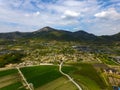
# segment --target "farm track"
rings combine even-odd
[[[23,80],[26,84],[29,89],[29,90],[33,90],[30,86],[30,84],[29,84],[24,76],[18,67],[17,68],[17,69]]]
[[[62,69],[63,62],[61,62],[59,66],[59,69],[60,73],[68,78],[79,90],[83,90],[82,89],[71,77],[67,74],[63,72],[62,72],[61,68]]]

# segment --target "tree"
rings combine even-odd
[[[18,53],[9,53],[11,54],[7,54],[0,56],[0,67],[2,67],[6,65],[6,64],[13,63],[17,63],[21,62],[21,58],[25,56],[24,54]]]

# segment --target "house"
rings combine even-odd
[[[105,72],[109,74],[118,74],[118,71],[114,69],[110,68],[106,68],[108,69],[104,69]]]

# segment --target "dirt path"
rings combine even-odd
[[[17,68],[17,69],[20,75],[25,83],[29,89],[29,90],[33,90],[30,86],[30,84],[29,84],[24,76],[18,67]]]
[[[63,62],[61,62],[59,66],[59,69],[60,73],[68,78],[79,90],[83,90],[82,89],[71,77],[67,74],[63,72],[62,72],[61,68],[62,70],[62,66]]]

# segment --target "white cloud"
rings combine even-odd
[[[116,8],[109,8],[108,10],[104,11],[101,12],[94,15],[95,17],[102,18],[111,19],[116,20],[120,19],[120,13],[119,13],[114,9]]]
[[[98,4],[98,0],[54,0],[57,2],[55,3],[45,3],[39,0],[0,0],[0,21],[6,22],[10,22],[17,23],[17,24],[19,28],[17,28],[11,25],[11,27],[9,24],[9,29],[7,25],[0,25],[0,28],[2,28],[2,31],[14,30],[15,31],[19,30],[22,31],[29,31],[36,30],[45,26],[58,27],[62,29],[64,29],[62,27],[68,28],[70,27],[72,31],[72,27],[75,28],[77,27],[78,29],[87,30],[90,32],[97,34],[111,34],[114,32],[119,32],[120,25],[117,23],[120,23],[119,18],[120,20],[120,14],[116,10],[116,9],[113,4],[111,7],[105,8],[101,8],[100,4],[99,6]],[[111,1],[114,2],[114,0]]]
[[[31,15],[29,14],[25,14],[26,17],[29,17]]]
[[[38,11],[32,14],[35,16],[41,15],[40,14],[40,12]]]
[[[106,13],[107,12],[103,11],[94,15],[97,17],[106,17]]]
[[[24,14],[24,16],[28,17],[39,16],[40,14],[40,12],[38,10],[37,12],[31,13],[27,14],[29,13]]]
[[[101,23],[102,22],[94,23],[94,25],[88,26],[89,32],[95,33],[97,35],[107,35],[105,34],[110,35],[112,35],[117,33],[120,32],[120,25],[115,22],[109,22],[105,21],[107,22]]]
[[[81,14],[79,13],[74,11],[68,10],[67,9],[64,13],[64,15],[73,17],[77,17]]]

